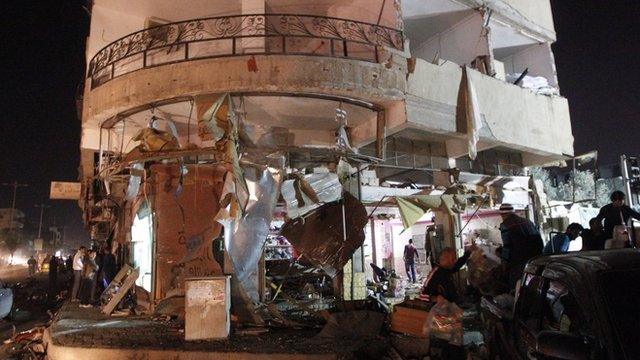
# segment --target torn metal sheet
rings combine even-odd
[[[145,176],[144,163],[136,163],[131,166],[130,171],[130,176],[128,185],[126,193],[126,200],[134,200],[138,195],[142,179]]]
[[[225,161],[229,162],[233,167],[233,174],[236,185],[236,197],[241,209],[244,213],[247,204],[249,192],[243,171],[239,164],[238,145],[239,141],[238,128],[238,119],[234,107],[231,95],[227,93],[219,97],[203,115],[199,122],[200,126],[204,127],[204,132],[216,142],[216,148],[220,151],[225,154]]]
[[[252,168],[246,170],[247,179],[252,182],[251,191],[251,198],[257,200],[248,204],[244,216],[236,224],[235,230],[230,238],[226,239],[227,250],[231,259],[235,273],[241,286],[251,299],[258,302],[259,296],[256,286],[257,282],[258,263],[263,251],[263,245],[269,233],[273,213],[280,194],[281,170],[276,170],[273,174],[269,168],[265,167],[261,169]]]
[[[141,141],[140,145],[132,150],[133,153],[137,149],[143,152],[163,151],[180,149],[178,141],[172,134],[152,128],[144,128],[137,133],[132,139],[132,141]]]
[[[283,226],[280,234],[286,238],[293,245],[297,252],[316,265],[321,267],[330,277],[335,277],[343,268],[357,249],[361,247],[365,239],[364,228],[368,221],[368,215],[363,204],[349,193],[345,193],[342,201],[325,204],[304,216],[287,221]]]
[[[313,174],[304,176],[304,181],[316,195],[316,199],[310,198],[307,194],[309,190],[305,191],[296,186],[296,180],[288,180],[283,183],[282,188],[282,195],[285,200],[287,209],[287,216],[290,218],[296,218],[304,215],[315,209],[319,208],[324,203],[328,203],[337,201],[341,199],[343,189],[337,174],[333,173],[325,173],[323,174]],[[302,205],[299,200],[300,198],[304,199]]]

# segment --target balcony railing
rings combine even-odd
[[[405,46],[402,31],[386,27],[352,20],[328,17],[282,14],[257,14],[196,19],[157,26],[130,34],[110,44],[97,53],[90,62],[88,72],[93,89],[117,77],[134,71],[159,65],[210,58],[257,54],[306,55],[348,58],[376,62],[378,56],[377,47],[388,47],[403,51]]]

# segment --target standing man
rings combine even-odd
[[[101,268],[100,272],[101,272],[100,277],[102,280],[103,287],[105,290],[114,278],[116,274],[116,260],[114,255],[110,251],[109,247],[105,247],[103,250],[103,255]]]
[[[507,277],[508,284],[511,288],[515,288],[516,283],[522,276],[526,263],[531,259],[542,254],[543,246],[543,240],[536,226],[530,221],[517,215],[514,211],[513,205],[507,204],[502,204],[500,208],[500,214],[503,220],[500,226],[501,236],[503,243],[501,254],[502,261]]]
[[[404,254],[403,259],[404,257],[405,268],[407,276],[410,281],[415,284],[416,282],[415,261],[418,260],[419,262],[419,256],[417,250],[413,244],[413,240],[410,238],[408,244],[404,248]]]
[[[84,268],[83,259],[86,253],[86,248],[83,246],[81,246],[76,253],[73,258],[73,285],[71,297],[71,301],[75,302],[79,301],[78,294],[81,282],[83,269]]]
[[[618,225],[627,225],[630,217],[640,221],[640,213],[635,211],[625,204],[625,194],[621,191],[615,191],[610,195],[611,203],[602,207],[596,219],[601,222],[604,219],[604,231],[605,239],[613,239],[614,227]]]
[[[49,275],[48,273],[49,281],[49,287],[53,295],[57,285],[58,266],[59,264],[58,258],[55,255],[55,254],[51,256],[49,263]]]
[[[37,262],[33,255],[27,261],[29,273],[29,277],[31,277],[35,276],[36,271],[37,267]]]
[[[567,253],[569,249],[570,243],[579,237],[584,229],[580,224],[576,223],[571,223],[567,228],[565,232],[556,234],[545,246],[543,251],[543,255],[549,255]]]

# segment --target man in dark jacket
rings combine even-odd
[[[465,251],[465,255],[456,260],[456,253],[454,249],[450,248],[445,248],[441,251],[437,265],[430,273],[423,287],[422,293],[430,296],[432,300],[438,300],[437,297],[442,297],[450,302],[457,302],[459,299],[458,292],[451,276],[460,270],[467,262],[473,249],[473,246]]]
[[[600,221],[604,220],[604,233],[607,240],[613,238],[614,227],[618,225],[627,225],[630,217],[640,221],[640,213],[635,211],[625,204],[625,194],[621,191],[615,191],[610,195],[611,203],[602,207],[596,219]]]
[[[604,246],[607,239],[605,235],[602,227],[602,223],[596,218],[592,218],[589,222],[590,228],[583,231],[581,235],[582,239],[582,251],[587,251],[604,250]]]
[[[513,206],[509,204],[504,204],[500,207],[500,211],[503,221],[500,225],[501,236],[503,243],[501,254],[502,260],[507,277],[507,282],[511,288],[515,288],[516,283],[522,276],[526,263],[531,259],[542,254],[543,246],[543,240],[536,226],[530,221],[515,214]]]
[[[100,277],[102,281],[102,285],[105,289],[114,278],[116,274],[116,260],[114,255],[113,255],[108,247],[105,247],[103,250],[102,262],[100,272]]]
[[[59,263],[58,258],[54,255],[53,254],[50,258],[49,265],[49,275],[48,273],[49,281],[49,287],[53,292],[55,288],[56,290],[57,283],[58,267]]]

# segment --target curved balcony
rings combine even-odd
[[[92,89],[97,87],[117,77],[137,70],[175,63],[205,59],[249,55],[299,55],[343,58],[374,62],[378,62],[378,47],[385,47],[403,51],[404,43],[402,31],[383,26],[346,19],[316,16],[283,14],[259,14],[204,18],[166,24],[133,33],[111,43],[96,54],[90,62],[88,72]]]

